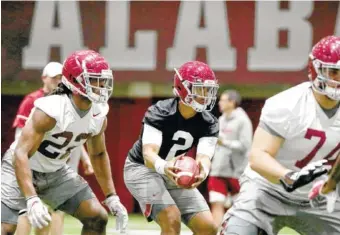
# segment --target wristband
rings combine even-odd
[[[31,195],[33,196],[26,197],[25,200],[27,201],[33,198],[38,197],[38,195]]]
[[[117,194],[115,193],[108,193],[110,194],[106,195],[106,199],[112,196],[117,196]]]
[[[155,167],[156,172],[162,175],[166,174],[165,173],[165,166],[167,162],[164,160],[159,158],[159,160],[158,158],[155,162],[154,168]]]

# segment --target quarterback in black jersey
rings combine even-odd
[[[148,108],[143,120],[142,131],[140,137],[129,152],[124,169],[124,177],[125,183],[130,192],[138,201],[144,214],[149,221],[154,220],[160,225],[163,234],[180,234],[181,220],[197,235],[215,235],[217,230],[207,203],[196,187],[208,176],[211,164],[211,159],[214,153],[219,129],[217,120],[210,112],[214,106],[218,88],[218,84],[214,72],[204,63],[196,61],[184,63],[177,71],[175,68],[174,87],[175,98],[160,101]],[[176,183],[176,177],[174,163],[178,157],[185,154],[193,146],[197,146],[196,160],[200,167],[200,173],[196,181],[191,188],[180,188]]]

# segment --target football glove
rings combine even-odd
[[[128,214],[126,209],[122,204],[120,201],[119,197],[116,195],[112,195],[106,198],[103,203],[108,207],[111,213],[115,216],[116,216],[116,230],[120,231],[120,233],[125,233],[127,228],[128,220]]]
[[[298,188],[306,185],[313,181],[317,178],[324,174],[328,171],[325,165],[325,163],[328,161],[324,160],[314,162],[310,163],[304,167],[299,171],[292,171],[288,173],[282,178],[281,177],[280,182],[284,188],[287,192],[292,192],[296,189]]]
[[[309,193],[308,198],[309,196],[311,206],[314,208],[318,207],[320,200],[326,199],[327,205],[326,207],[328,212],[331,213],[334,211],[337,198],[338,198],[337,188],[333,191],[326,194],[323,194],[321,191],[327,179],[323,180],[320,180],[315,183]]]
[[[48,225],[51,220],[51,217],[46,206],[44,205],[38,196],[33,196],[26,199],[27,207],[27,213],[29,221],[33,227],[38,228],[42,228]]]

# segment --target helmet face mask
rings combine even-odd
[[[112,93],[113,89],[113,76],[108,64],[102,56],[98,53],[94,51],[88,50],[78,51],[69,56],[65,61],[63,67],[63,73],[62,82],[75,94],[79,94],[87,98],[91,101],[95,103],[106,103],[110,97]]]
[[[107,102],[111,95],[113,90],[113,79],[112,72],[109,68],[108,70],[103,70],[102,69],[101,74],[95,73],[89,73],[84,71],[82,75],[84,79],[86,94],[87,98],[88,98],[93,102],[98,103],[102,103]],[[80,85],[84,86],[83,84]]]
[[[187,81],[184,82],[188,84],[186,85],[189,89],[190,93],[188,94],[184,103],[189,104],[194,110],[198,112],[202,112],[203,110],[210,111],[212,110],[215,104],[217,97],[218,85],[216,84],[212,84],[206,83],[208,84],[200,83],[191,83]]]
[[[309,77],[313,85],[313,89],[317,92],[328,97],[333,100],[340,101],[340,37],[333,36],[329,36],[324,38],[314,46],[310,55],[309,70]]]
[[[175,69],[174,86],[174,92],[176,96],[180,97],[183,103],[192,108],[197,112],[208,111],[212,110],[216,102],[217,97],[217,93],[219,86],[213,72],[209,67],[209,66],[201,62],[196,61],[192,62],[188,62],[181,66],[179,70]]]
[[[323,95],[325,95],[331,99],[336,100],[340,100],[340,81],[334,80],[335,76],[336,76],[340,77],[340,65],[328,64],[315,59],[315,60],[312,61],[314,69],[316,73],[316,77],[313,82],[313,89],[319,93]]]

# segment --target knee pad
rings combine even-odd
[[[228,219],[228,220],[223,222],[221,229],[220,235],[259,235],[261,230],[255,225],[247,221],[234,216],[233,216]],[[264,235],[266,234],[260,233]]]

